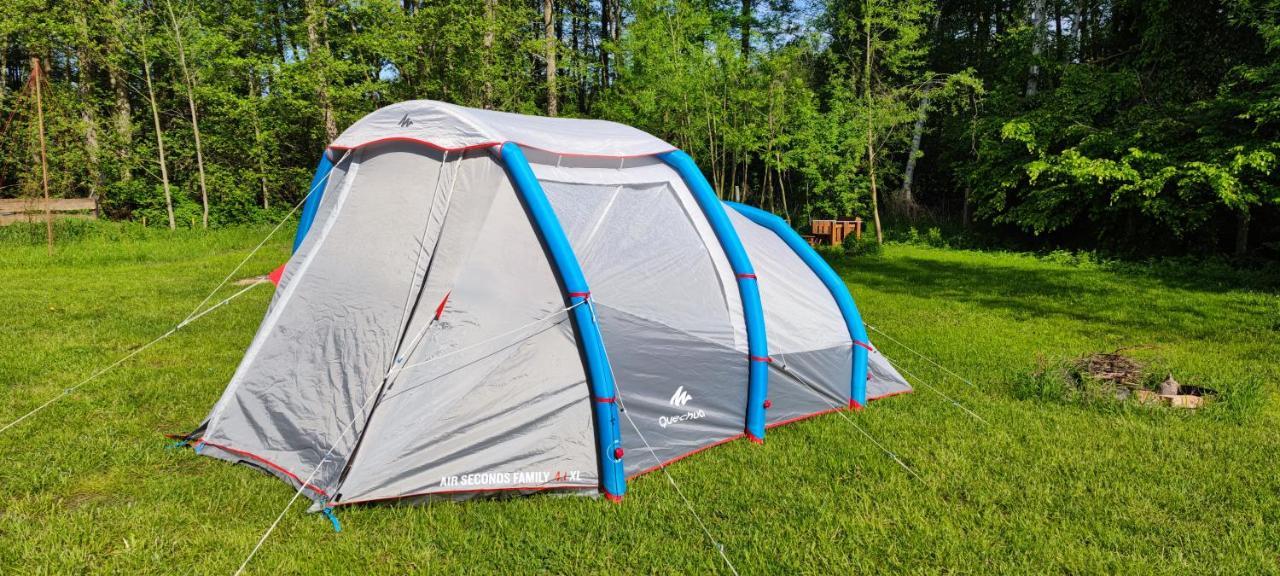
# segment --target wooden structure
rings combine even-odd
[[[70,218],[91,219],[96,218],[97,206],[95,198],[72,198],[43,200],[43,198],[17,198],[15,199],[0,199],[0,225],[6,225],[18,222],[37,222],[45,219],[47,213],[54,218]]]
[[[811,234],[809,238],[812,243],[817,244],[841,245],[846,237],[853,234],[857,240],[861,238],[863,222],[859,217],[852,220],[824,220],[814,219],[810,221]]]

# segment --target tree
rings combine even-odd
[[[202,212],[202,228],[208,228],[209,216],[209,202],[206,183],[203,153],[197,108],[195,100],[195,82],[187,65],[185,47],[180,24],[174,12],[170,1],[166,0],[166,6],[179,56],[179,62],[187,99],[194,138]]]

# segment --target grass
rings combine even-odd
[[[1272,288],[1239,289],[1222,280],[1198,284],[1191,273],[1125,272],[1016,255],[890,245],[880,257],[838,261],[868,322],[973,379],[974,387],[948,378],[884,338],[872,338],[891,358],[991,421],[984,426],[928,390],[875,403],[853,419],[917,470],[925,482],[915,481],[836,414],[771,431],[765,447],[736,441],[669,468],[741,573],[1280,573],[1280,441],[1276,386],[1280,371],[1280,299]],[[162,433],[186,432],[203,418],[222,390],[261,319],[271,290],[259,287],[0,436],[0,573],[231,573],[292,495],[290,487],[262,473],[167,448]],[[342,511],[343,533],[297,503],[250,566],[250,573],[718,573],[726,569],[670,485],[659,473],[635,480],[623,505],[595,499],[540,497],[409,507],[359,507]],[[119,228],[73,237],[48,258],[42,246],[17,237],[0,238],[0,426],[174,325],[226,274],[268,229],[162,232]],[[1157,410],[1106,410],[1015,395],[1019,379],[1049,360],[1136,344],[1185,383],[1217,388],[1248,407],[1216,415]],[[243,276],[266,273],[286,257],[289,239],[282,233],[246,266]]]

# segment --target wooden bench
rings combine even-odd
[[[841,245],[846,237],[852,233],[856,239],[861,239],[863,221],[859,218],[851,220],[815,219],[810,221],[811,233],[819,243],[825,243],[831,245]]]
[[[45,199],[40,198],[18,198],[14,199],[0,199],[0,225],[7,225],[19,222],[39,222],[44,220],[46,211]],[[54,218],[60,219],[65,218],[92,219],[96,218],[97,208],[96,199],[92,198],[64,198],[48,200],[48,210]]]

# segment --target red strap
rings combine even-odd
[[[596,398],[595,401],[599,403],[616,403],[616,397],[603,397],[601,398]]]
[[[579,297],[585,299],[589,299],[591,294],[588,290],[588,292],[569,292],[568,295],[571,298]]]
[[[446,293],[446,294],[438,306],[435,313],[435,320],[439,320],[445,307],[448,300],[451,294],[451,291]]]
[[[751,361],[759,362],[772,363],[772,358],[768,357],[749,356]]]
[[[741,273],[743,274],[736,274],[737,279],[757,279],[757,275],[753,273],[749,274]]]
[[[862,342],[854,340],[852,345],[861,347],[871,352],[875,351],[869,344]]]

